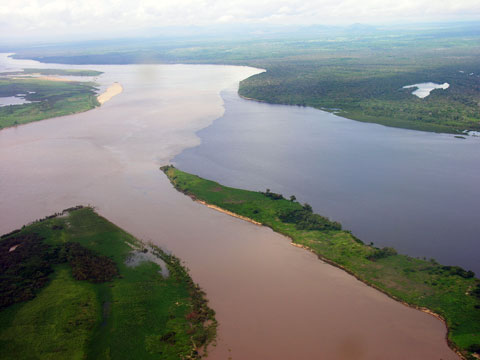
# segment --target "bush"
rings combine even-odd
[[[467,271],[462,268],[458,266],[442,266],[442,269],[448,272],[449,272],[450,275],[455,275],[460,276],[464,278],[473,278],[475,274],[473,271]]]
[[[341,224],[337,222],[332,222],[327,218],[317,214],[312,213],[308,209],[302,208],[304,209],[288,210],[284,211],[278,215],[281,220],[288,223],[294,223],[297,229],[302,230],[341,230]]]
[[[468,350],[473,353],[480,353],[480,344],[474,344],[470,346],[469,346]]]
[[[262,194],[269,198],[273,200],[279,200],[284,199],[283,195],[281,194],[274,193],[269,190],[271,189],[267,189],[266,192],[262,192]]]
[[[473,296],[479,299],[480,299],[480,283],[469,293]]]
[[[103,282],[112,280],[118,273],[115,263],[110,259],[104,256],[99,256],[84,248],[79,243],[67,243],[61,246],[51,246],[44,243],[44,238],[36,233],[21,235],[15,234],[9,238],[5,238],[0,243],[0,309],[16,303],[32,299],[46,285],[53,270],[52,265],[62,263],[69,262],[72,267],[73,276],[77,280],[88,280],[94,282]]]
[[[96,283],[111,281],[114,277],[118,275],[118,271],[114,262],[106,256],[98,255],[83,247],[78,243],[73,242],[65,244],[61,253],[62,257],[71,264],[73,277],[77,280],[85,280]]]
[[[43,238],[39,235],[34,233],[27,235],[19,235],[0,241],[0,309],[11,305],[15,303],[32,299],[40,289],[46,285],[49,276],[53,271],[51,264],[57,263],[57,254],[55,249],[50,246],[43,243]]]
[[[391,256],[397,255],[397,251],[394,248],[390,247],[385,247],[381,249],[377,248],[376,248],[373,253],[367,257],[369,260],[374,261]]]

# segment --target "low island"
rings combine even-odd
[[[194,199],[231,215],[259,224],[267,226],[291,239],[293,245],[305,248],[315,253],[321,260],[343,269],[365,283],[383,292],[389,296],[405,304],[436,316],[446,323],[448,329],[447,342],[464,359],[474,359],[480,351],[480,281],[471,271],[467,271],[457,266],[444,266],[433,260],[423,260],[399,254],[392,248],[381,248],[365,244],[350,232],[342,229],[341,224],[314,213],[310,205],[298,203],[293,195],[288,199],[267,189],[265,192],[255,192],[227,187],[182,171],[169,164],[161,168],[176,189]]]
[[[203,357],[207,347],[215,337],[217,327],[213,311],[208,307],[205,295],[192,280],[178,258],[163,251],[157,247],[146,245],[95,213],[93,209],[77,206],[24,227],[2,236],[0,242],[0,335],[1,359],[87,359],[196,359]]]
[[[9,104],[0,107],[0,129],[55,117],[63,116],[87,111],[103,104],[123,91],[121,84],[114,83],[103,93],[99,95],[97,85],[89,81],[76,81],[60,76],[89,77],[101,75],[102,72],[91,70],[63,69],[25,69],[21,71],[0,73],[0,98],[16,97],[22,99],[21,103]]]

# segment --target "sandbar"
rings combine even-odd
[[[123,91],[123,87],[117,82],[115,82],[107,88],[107,89],[104,93],[100,94],[97,98],[98,102],[102,105],[106,102],[108,101],[115,96],[119,94]]]

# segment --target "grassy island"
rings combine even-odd
[[[291,238],[293,244],[311,250],[323,260],[345,270],[362,281],[380,290],[395,299],[422,310],[433,313],[444,320],[448,328],[448,339],[449,345],[468,359],[473,359],[473,353],[480,352],[480,280],[471,272],[456,266],[443,266],[434,260],[426,261],[399,254],[392,248],[379,248],[365,244],[348,231],[342,230],[341,225],[313,212],[311,206],[298,203],[293,196],[289,199],[268,190],[264,192],[247,191],[223,186],[219,184],[179,170],[172,166],[161,167],[176,189],[197,200],[202,201],[269,227],[275,231]]]
[[[45,79],[29,77],[22,78],[0,77],[0,97],[6,97],[15,96],[21,93],[23,98],[31,102],[18,105],[9,105],[0,107],[0,129],[13,126],[55,117],[73,114],[86,111],[100,105],[97,99],[97,89],[93,83],[83,82],[61,81],[53,81]]]
[[[155,247],[147,246],[95,213],[91,208],[76,207],[34,223],[0,238],[0,359],[200,359],[200,354],[215,337],[216,323],[213,310],[209,309],[203,292],[195,285],[178,259]]]

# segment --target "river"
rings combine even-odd
[[[202,141],[198,147],[187,149],[175,158],[174,162],[179,168],[220,182],[224,185],[262,191],[267,188],[288,196],[294,194],[299,201],[311,204],[316,211],[339,222],[366,243],[374,242],[376,246],[392,246],[400,252],[411,256],[433,258],[446,265],[459,265],[480,274],[480,237],[480,137],[456,138],[452,135],[400,129],[349,120],[330,113],[310,108],[267,104],[241,99],[235,89],[222,92],[226,110],[223,117],[198,133]]]
[[[5,233],[36,219],[76,204],[94,205],[99,213],[137,237],[172,251],[186,263],[194,280],[205,290],[219,322],[218,344],[210,350],[210,359],[457,359],[445,342],[446,327],[434,317],[407,307],[370,288],[344,272],[317,259],[313,254],[290,245],[288,240],[266,228],[222,214],[192,201],[174,189],[158,167],[167,163],[185,149],[199,145],[200,139],[194,134],[224,114],[224,105],[220,91],[237,87],[240,80],[256,73],[257,69],[229,66],[183,65],[65,66],[24,61],[17,62],[4,56],[0,60],[0,68],[24,67],[87,68],[105,71],[98,79],[103,88],[117,80],[125,90],[99,108],[80,114],[46,120],[0,131],[0,233]]]

